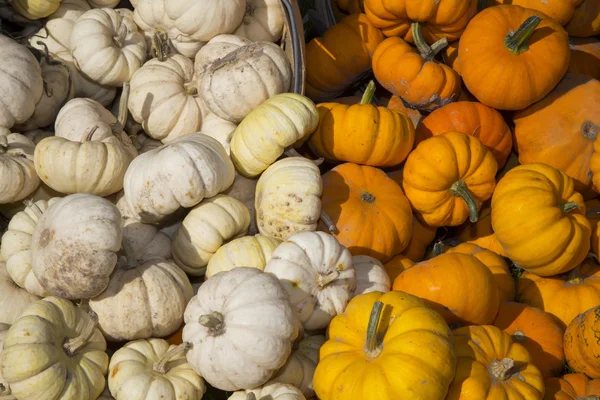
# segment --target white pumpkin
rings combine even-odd
[[[247,115],[234,132],[231,142],[231,157],[238,172],[247,177],[254,177],[259,175],[281,156],[286,148],[307,138],[317,128],[319,121],[319,114],[315,105],[311,100],[304,96],[291,93],[282,93],[274,96],[267,100]]]
[[[211,63],[225,56],[235,50],[241,47],[252,43],[252,41],[244,37],[228,34],[222,34],[214,37],[201,48],[196,55],[194,61],[194,69],[195,79],[199,80],[209,67]]]
[[[221,118],[237,123],[241,122],[250,112],[271,97],[289,90],[292,76],[291,67],[283,50],[278,46],[269,42],[256,42],[237,49],[211,63],[198,83],[198,90],[210,110]]]
[[[144,222],[156,222],[175,212],[181,207],[191,207],[197,204],[205,198],[210,198],[230,187],[234,179],[234,168],[222,145],[216,140],[206,135],[198,133],[184,136],[173,141],[157,149],[145,153],[139,156],[132,162],[125,175],[124,196],[130,210]]]
[[[50,188],[42,182],[38,187],[32,194],[28,196],[28,200],[34,202],[41,200],[48,200],[54,197],[62,197],[63,195],[57,192]],[[25,210],[26,206],[24,201],[19,201],[11,203],[0,204],[0,212],[5,218],[9,219],[13,217],[18,213]]]
[[[225,120],[217,116],[205,107],[204,110],[201,133],[208,135],[219,141],[225,149],[228,155],[230,155],[230,143],[237,125],[230,121]]]
[[[54,136],[54,132],[48,130],[38,129],[34,129],[22,133],[23,135],[29,139],[36,145],[43,139],[47,137]]]
[[[46,290],[54,295],[69,299],[89,299],[99,294],[108,286],[109,278],[117,262],[117,253],[121,247],[122,235],[121,216],[115,205],[103,198],[87,194],[73,194],[58,200],[47,209],[39,220],[32,236],[31,250],[32,254],[32,269],[39,281]]]
[[[184,314],[185,325],[182,334],[183,342],[189,342],[193,346],[187,354],[187,359],[197,373],[211,385],[219,389],[229,391],[256,387],[263,384],[280,368],[284,365],[292,349],[292,344],[298,333],[298,325],[296,317],[288,301],[286,293],[281,284],[276,278],[257,269],[240,267],[214,276],[202,284],[196,296],[191,299]]]
[[[268,383],[261,387],[256,389],[234,392],[227,400],[246,400],[250,399],[257,400],[306,400],[306,398],[300,390],[292,385],[283,383],[271,382],[273,383]]]
[[[42,96],[43,88],[43,80],[40,65],[34,56],[26,47],[0,33],[0,64],[2,68],[0,72],[0,126],[9,129],[16,124],[24,122],[33,115],[36,105]]]
[[[159,141],[152,138],[143,132],[137,132],[131,135],[130,137],[139,154],[142,154],[151,150],[157,149],[163,145],[163,143]],[[137,126],[141,129],[141,125],[137,124]]]
[[[233,34],[248,38],[253,41],[265,41],[276,42],[281,38],[285,19],[284,11],[280,0],[246,0],[246,12],[242,21]]]
[[[255,206],[255,197],[257,181],[256,179],[247,178],[236,172],[234,181],[230,188],[229,188],[223,193],[240,201],[248,208],[251,216],[251,222],[249,227],[248,234],[253,235],[259,232],[256,225]]]
[[[356,271],[357,284],[354,292],[354,296],[375,291],[386,293],[390,291],[391,287],[391,281],[387,273],[383,264],[378,260],[369,256],[362,255],[358,256],[353,256],[353,264]]]
[[[145,132],[153,138],[166,142],[170,141],[178,137],[199,131],[202,126],[203,100],[198,96],[193,77],[193,62],[181,55],[175,55],[164,61],[153,59],[149,61],[133,75],[131,82],[131,93],[128,104],[129,110],[134,120],[142,125]]]
[[[17,400],[11,393],[10,386],[3,380],[1,372],[2,357],[1,353],[3,348],[3,344],[4,338],[7,332],[11,325],[0,323],[0,400]]]
[[[97,399],[104,389],[109,357],[105,352],[106,342],[100,331],[95,328],[95,321],[86,311],[67,300],[55,297],[48,297],[32,304],[23,312],[10,328],[4,339],[4,348],[2,352],[2,377],[10,385],[13,395],[19,399],[31,399],[64,400],[71,399],[90,400]]]
[[[311,398],[315,395],[314,391],[313,380],[314,373],[319,359],[319,350],[326,340],[324,335],[314,335],[305,337],[294,346],[294,350],[286,363],[276,374],[271,381],[285,383],[292,385],[300,389],[306,398]]]
[[[8,273],[4,262],[0,261],[0,323],[5,324],[12,324],[23,311],[28,306],[40,298],[29,293],[25,290],[15,284]]]
[[[276,248],[270,260],[265,267],[265,271],[274,275],[279,279],[289,294],[290,302],[298,314],[300,320],[306,330],[312,330],[326,328],[332,318],[343,312],[347,304],[352,297],[356,284],[356,273],[352,263],[352,257],[348,249],[342,245],[330,234],[318,231],[316,232],[302,232],[294,235]]]
[[[96,8],[114,8],[119,4],[119,0],[88,0],[89,3],[91,7]]]
[[[211,258],[208,264],[205,275],[207,279],[220,272],[229,271],[238,267],[251,267],[263,270],[270,259],[274,250],[282,242],[259,234],[252,236],[245,236],[233,240],[219,248]]]
[[[28,138],[20,134],[7,132],[2,128],[0,128],[0,204],[12,203],[24,199],[36,190],[40,183],[40,180],[35,170],[34,163],[34,154],[35,144]]]
[[[146,42],[144,36],[139,32],[132,17],[109,8],[87,10],[76,22],[71,33],[71,50],[77,66],[84,74],[98,84],[112,86],[120,86],[131,79],[132,75],[140,68],[146,59]]]
[[[96,128],[89,139],[95,141],[99,141],[113,137],[122,132],[118,125],[119,121],[113,114],[98,102],[94,100],[86,98],[77,98],[69,101],[62,107],[56,118],[55,125],[55,135],[73,141],[80,141],[86,137],[92,129]],[[126,116],[121,116],[122,121],[126,119]]]
[[[289,157],[276,162],[266,169],[259,179],[256,187],[255,206],[258,230],[262,234],[280,240],[284,240],[299,232],[316,230],[321,210],[322,181],[319,168],[311,161],[302,157]]]
[[[250,214],[246,206],[240,201],[226,195],[218,195],[203,201],[191,209],[176,232],[173,242],[173,258],[184,271],[193,276],[199,276],[205,273],[207,264],[216,251],[225,243],[231,240],[247,234],[250,221]]]
[[[183,344],[179,346],[171,345],[164,339],[149,339],[130,342],[115,352],[110,361],[108,379],[108,384],[112,395],[118,400],[146,400],[151,399],[174,400],[184,399],[191,400],[200,400],[206,391],[206,387],[203,380],[186,361],[185,356],[187,345]]]
[[[32,270],[31,244],[33,233],[40,219],[49,206],[54,203],[60,198],[52,198],[48,200],[40,200],[36,202],[32,202],[26,201],[27,207],[12,218],[0,244],[0,256],[6,263],[6,268],[8,273],[16,284],[28,291],[28,292],[37,296],[44,297],[51,295],[40,283]]]

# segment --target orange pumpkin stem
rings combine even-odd
[[[367,87],[364,92],[360,102],[361,105],[369,104],[371,103],[376,89],[375,84],[373,80],[371,80],[367,86]]]
[[[450,191],[454,196],[461,197],[466,203],[469,209],[469,220],[473,223],[477,222],[478,218],[478,210],[476,202],[464,181],[457,181],[451,186]]]
[[[433,60],[437,54],[444,48],[448,45],[448,41],[446,37],[443,38],[437,41],[433,44],[429,46],[423,37],[422,32],[421,24],[418,22],[413,22],[411,25],[411,31],[413,38],[413,40],[422,58],[429,61]]]
[[[580,209],[580,207],[578,203],[574,202],[569,202],[560,206],[561,211],[564,213],[568,213],[576,209]]]
[[[501,360],[495,359],[489,366],[489,372],[495,380],[499,380],[504,381],[510,378],[512,374],[511,371],[514,366],[514,361],[510,358],[505,358]]]
[[[224,321],[224,317],[221,313],[217,312],[211,312],[213,313],[203,315],[199,317],[199,323],[212,331],[216,331],[220,330],[223,326]]]
[[[368,324],[366,341],[364,349],[364,353],[371,358],[375,358],[380,354],[381,349],[377,341],[377,330],[379,323],[384,304],[380,301],[376,301],[373,306],[370,316]]]
[[[181,344],[166,352],[153,366],[153,370],[159,373],[165,374],[171,369],[166,366],[172,359],[192,348],[192,344],[188,342],[185,342]]]
[[[521,26],[514,32],[509,32],[504,41],[505,47],[513,53],[518,55],[528,50],[528,44],[527,42],[539,24],[541,22],[542,18],[538,16],[531,16],[525,20]]]
[[[336,226],[329,215],[323,210],[321,210],[320,215],[320,219],[325,225],[330,233],[333,234],[337,233],[337,228]]]
[[[70,338],[64,342],[63,347],[66,354],[71,357],[75,355],[79,350],[85,346],[94,333],[96,328],[98,324],[98,318],[96,313],[92,311],[88,312],[89,319],[85,323],[79,335],[73,338]]]
[[[120,134],[124,130],[128,117],[128,102],[130,91],[130,84],[126,82],[123,85],[121,96],[119,102],[119,108],[118,113],[117,122],[110,125],[111,129],[114,134]]]

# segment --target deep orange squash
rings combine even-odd
[[[443,60],[445,64],[449,66],[460,75],[461,73],[458,61],[458,53],[459,41],[454,41],[449,43],[447,47],[443,49],[442,54]]]
[[[571,48],[571,58],[568,71],[570,73],[577,73],[585,75],[600,81],[600,40],[596,38],[579,38],[571,37],[569,40]]]
[[[517,5],[526,8],[537,10],[547,15],[557,21],[559,24],[564,25],[568,23],[575,13],[576,7],[584,0],[547,0],[543,1],[535,0],[487,0],[487,7],[491,7],[496,5],[507,4]]]
[[[593,379],[600,379],[600,306],[596,306],[585,311],[573,319],[568,326],[565,332],[564,341],[564,346],[565,358],[568,365],[573,371],[584,374]]]
[[[583,0],[583,2],[576,8],[575,13],[569,22],[565,27],[569,35],[575,37],[588,37],[600,34],[600,2],[597,0]]]
[[[544,400],[596,400],[600,395],[600,379],[591,380],[583,374],[572,373],[562,376],[561,378],[557,377],[550,378],[545,380],[545,385],[546,389],[545,393]]]

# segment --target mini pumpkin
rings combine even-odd
[[[12,2],[11,3],[12,7],[20,14],[28,19],[33,20],[37,20],[48,16],[55,12],[58,8],[62,0],[17,0]]]
[[[241,22],[234,32],[234,34],[250,39],[252,41],[265,41],[276,42],[281,38],[284,26],[285,16],[283,10],[282,3],[278,0],[246,0],[246,12]]]
[[[391,285],[391,280],[383,264],[375,258],[368,256],[354,256],[352,259],[356,274],[356,279],[357,283],[354,292],[354,296],[375,291],[385,293],[390,291]]]
[[[208,69],[210,67],[211,63],[225,56],[235,50],[253,42],[245,37],[229,34],[222,34],[214,37],[203,46],[198,52],[194,58],[194,76],[197,81],[201,79],[203,75]]]
[[[398,276],[407,269],[411,267],[415,264],[412,260],[401,254],[395,256],[389,261],[384,264],[385,271],[386,271],[391,282],[393,283]]]
[[[264,400],[305,400],[305,397],[299,389],[292,385],[283,383],[271,382],[273,383],[268,383],[261,387],[254,389],[235,392],[227,400],[245,400],[249,399]]]
[[[406,115],[410,118],[413,123],[413,127],[417,127],[422,118],[421,112],[418,110],[410,108],[406,106],[401,98],[392,94],[389,99],[387,103],[386,107],[390,109]],[[360,97],[358,100],[360,101]]]
[[[577,73],[589,76],[600,81],[600,40],[593,38],[582,38],[570,37],[569,41],[571,49],[571,58],[569,66],[568,73]]]
[[[34,162],[34,154],[35,144],[29,139],[21,134],[9,132],[0,127],[0,204],[12,203],[23,199],[29,196],[37,189],[40,184],[40,179],[35,171]]]
[[[7,271],[5,263],[0,260],[0,288],[2,289],[0,292],[0,324],[6,324],[11,325],[28,306],[39,299],[39,297],[29,293],[25,290],[17,285],[11,278]]]
[[[543,2],[532,0],[487,0],[487,6],[489,7],[504,4],[508,4],[517,5],[526,8],[537,10],[552,18],[562,25],[566,25],[572,18],[575,13],[576,7],[581,4],[583,0],[550,0]]]
[[[575,372],[584,374],[593,379],[600,379],[600,345],[598,342],[597,333],[600,329],[600,306],[596,306],[581,313],[570,322],[565,332],[564,343],[565,360],[570,368]]]
[[[600,380],[596,379],[592,380],[583,374],[571,373],[558,377],[554,377],[545,380],[545,388],[546,388],[544,400],[595,400],[600,394]]]
[[[580,5],[576,8],[573,16],[565,27],[566,30],[570,36],[577,37],[588,37],[596,35],[600,32],[600,5],[597,1],[591,0],[583,0]]]

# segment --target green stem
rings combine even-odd
[[[443,38],[435,42],[433,45],[429,46],[423,37],[421,24],[418,22],[413,22],[411,25],[411,30],[414,42],[422,58],[428,61],[433,60],[437,53],[438,53],[444,48],[448,45],[448,41],[446,37]]]
[[[199,323],[205,327],[212,330],[217,331],[221,329],[224,321],[224,317],[221,313],[217,312],[212,312],[212,313],[200,316]]]
[[[464,181],[457,181],[451,186],[450,191],[454,196],[461,197],[466,203],[469,209],[469,220],[473,223],[477,222],[478,218],[478,210],[476,202]]]
[[[167,365],[172,359],[177,357],[184,353],[192,347],[192,343],[185,342],[181,344],[166,352],[153,366],[153,370],[159,373],[165,374],[170,370],[167,367]]]
[[[578,203],[574,202],[569,202],[564,204],[559,207],[563,213],[568,213],[576,209],[580,209],[580,207]]]
[[[368,324],[366,341],[364,351],[367,355],[374,358],[378,355],[381,349],[377,341],[377,330],[384,305],[381,301],[376,301],[373,306],[370,316]]]
[[[371,80],[368,85],[364,92],[360,102],[361,105],[369,104],[371,103],[376,89],[375,84],[373,80]]]
[[[509,32],[504,41],[505,47],[513,53],[517,55],[528,50],[528,44],[527,42],[539,24],[541,22],[542,18],[538,16],[531,16],[525,20],[521,26],[514,32]]]

